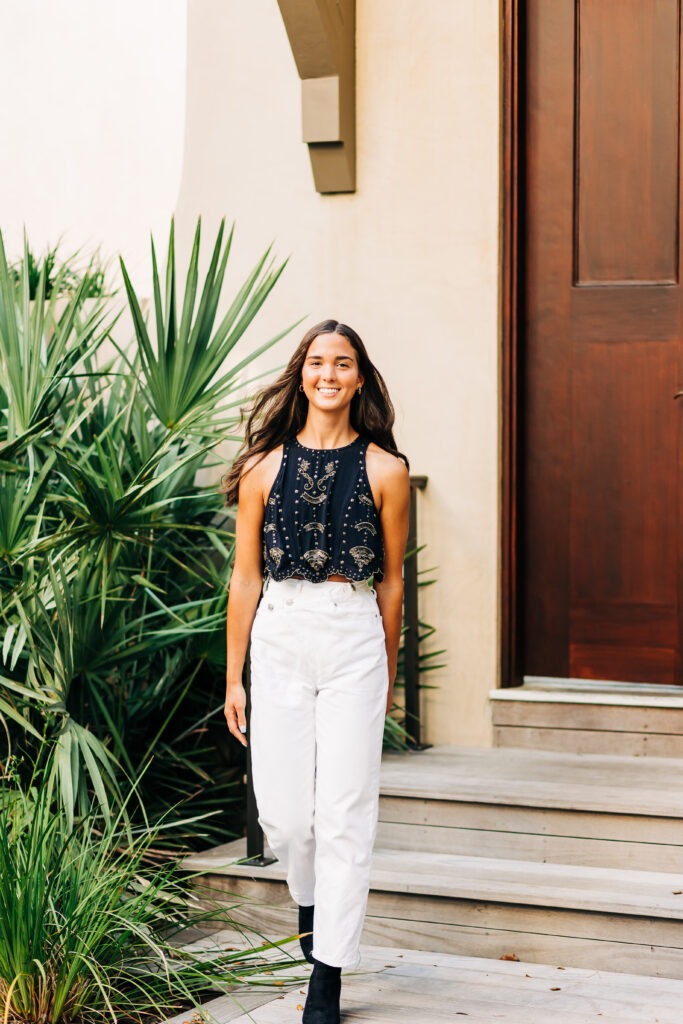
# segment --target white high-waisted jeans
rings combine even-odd
[[[331,966],[357,968],[360,963],[359,943],[367,906],[372,853],[377,828],[380,766],[388,684],[388,671],[384,629],[374,589],[364,582],[326,581],[317,583],[291,578],[275,582],[269,577],[251,629],[251,703],[250,734],[253,783],[260,821],[271,850],[284,865],[290,894],[299,905],[315,905],[312,956]]]

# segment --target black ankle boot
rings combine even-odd
[[[341,968],[330,966],[320,961],[313,959],[314,968],[309,981],[308,993],[303,1013],[302,1024],[340,1024]]]
[[[310,963],[314,962],[312,958],[314,906],[299,906],[298,927],[299,933],[308,932],[312,934],[300,937],[300,945],[304,956]]]

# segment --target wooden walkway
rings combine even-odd
[[[472,1024],[664,1024],[680,1024],[683,1019],[683,981],[532,963],[515,962],[384,947],[363,946],[363,962],[359,971],[344,973],[342,987],[342,1024],[443,1024],[461,1019]],[[299,1024],[307,990],[304,982],[288,988],[220,997],[205,1004],[203,1009],[218,1024]],[[182,1024],[194,1018],[188,1011],[165,1024]],[[308,965],[300,972],[311,973]]]

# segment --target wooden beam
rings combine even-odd
[[[321,193],[353,192],[356,186],[355,91],[355,0],[277,0],[302,84],[302,138],[308,145],[316,190]]]

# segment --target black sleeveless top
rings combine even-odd
[[[320,582],[337,573],[358,582],[372,576],[379,581],[383,578],[384,547],[380,517],[373,498],[367,475],[365,457],[370,439],[359,434],[350,444],[334,449],[312,449],[304,446],[295,438],[285,441],[280,467],[266,503],[263,527],[264,573],[278,581],[296,574],[314,582]]]

